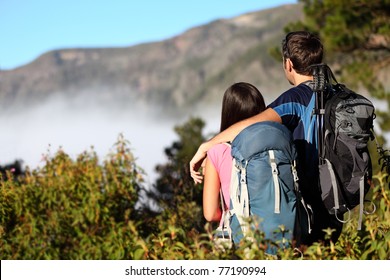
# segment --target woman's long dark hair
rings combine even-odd
[[[265,110],[266,107],[263,96],[257,88],[251,84],[244,82],[240,82],[234,84],[227,89],[224,94],[222,104],[221,122],[220,131],[224,130],[233,124],[237,122],[245,119],[255,115]]]

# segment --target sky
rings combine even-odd
[[[234,17],[244,13],[265,9],[285,4],[297,3],[297,0],[198,0],[194,1],[174,0],[112,0],[108,1],[86,0],[0,0],[0,70],[9,70],[29,63],[47,51],[66,48],[113,47],[125,47],[147,42],[160,41],[177,35],[193,27],[205,24],[217,19]]]

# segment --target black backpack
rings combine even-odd
[[[326,64],[314,65],[313,74],[316,94],[316,108],[314,113],[317,115],[319,127],[318,135],[319,159],[319,184],[322,200],[329,213],[334,215],[341,222],[346,223],[350,218],[350,210],[359,205],[359,214],[358,229],[361,229],[363,213],[369,214],[375,212],[375,205],[370,206],[370,211],[365,210],[365,196],[369,190],[372,176],[372,168],[371,159],[368,148],[368,141],[374,140],[373,127],[373,121],[375,117],[375,109],[371,101],[359,94],[349,89],[345,85],[338,83],[330,69]],[[343,214],[349,212],[348,219],[343,219]],[[337,84],[331,84],[332,78]]]

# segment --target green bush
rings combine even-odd
[[[132,218],[142,179],[141,174],[137,167],[124,139],[120,138],[116,146],[116,152],[109,156],[103,164],[99,165],[98,158],[94,152],[80,154],[76,160],[72,160],[66,153],[60,150],[52,157],[47,156],[44,166],[31,172],[27,171],[25,177],[16,181],[11,180],[13,175],[8,172],[8,179],[0,181],[0,207],[1,211],[0,222],[0,259],[118,259],[131,257],[137,241],[134,237],[135,223]]]
[[[114,152],[101,164],[94,151],[82,153],[74,161],[63,151],[59,151],[53,156],[47,156],[44,166],[32,171],[27,170],[26,176],[14,180],[11,173],[0,180],[0,259],[125,259],[164,260],[182,259],[186,260],[239,259],[306,259],[317,260],[350,259],[374,259],[383,260],[390,259],[390,194],[384,174],[380,173],[375,177],[376,186],[368,196],[377,206],[376,213],[364,217],[362,230],[357,231],[357,216],[354,211],[353,220],[345,224],[342,235],[336,245],[331,242],[327,245],[316,243],[301,252],[288,248],[280,248],[275,256],[265,255],[264,234],[258,231],[252,232],[250,238],[242,242],[238,248],[230,248],[215,244],[213,237],[214,224],[205,223],[203,228],[199,229],[199,219],[192,219],[193,215],[200,216],[199,205],[189,196],[187,191],[177,192],[174,205],[166,204],[160,213],[136,206],[143,186],[142,170],[138,167],[126,141],[120,136]],[[192,186],[187,182],[186,188]]]

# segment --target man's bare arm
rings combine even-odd
[[[190,162],[190,168],[191,176],[196,183],[202,183],[203,175],[198,171],[202,163],[206,156],[207,151],[213,146],[217,144],[232,141],[242,130],[251,125],[258,122],[265,121],[272,121],[281,123],[281,117],[271,108],[269,108],[264,111],[252,117],[239,122],[234,124],[211,139],[201,144],[196,153]]]

